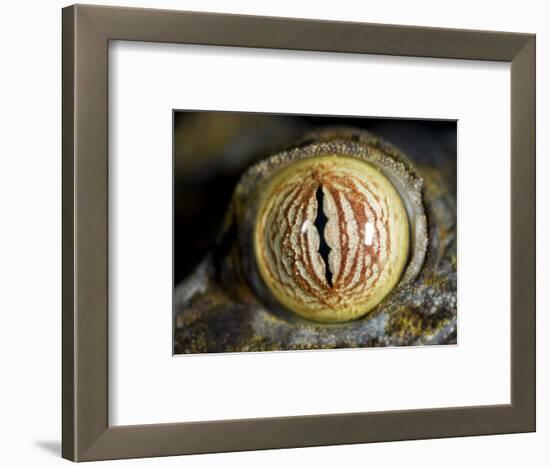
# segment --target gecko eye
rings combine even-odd
[[[382,146],[366,132],[352,138],[345,132],[323,133],[320,139],[288,152],[278,154],[252,168],[242,179],[237,197],[247,200],[241,225],[252,224],[242,234],[250,238],[243,247],[252,251],[251,284],[258,294],[300,317],[318,322],[339,323],[361,318],[371,311],[399,284],[409,282],[418,274],[426,251],[426,220],[422,205],[421,183],[407,163],[389,147]]]
[[[244,352],[457,344],[456,122],[403,121],[307,116],[283,116],[205,112],[179,113],[174,125],[174,242],[173,354]],[[360,128],[372,128],[400,146],[401,150],[375,134]],[[359,127],[327,125],[353,123]]]
[[[408,259],[409,245],[409,225],[405,207],[395,187],[379,170],[367,162],[349,157],[328,155],[294,162],[283,169],[270,181],[260,202],[254,235],[255,256],[262,279],[275,298],[287,308],[305,318],[325,322],[343,322],[363,316],[378,304],[398,283]]]

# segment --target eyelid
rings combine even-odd
[[[239,247],[242,254],[244,275],[255,293],[271,307],[292,307],[287,303],[281,303],[281,297],[275,298],[266,281],[265,264],[258,263],[258,246],[255,237],[255,227],[264,197],[275,179],[291,172],[294,164],[306,163],[329,156],[351,160],[352,165],[359,163],[375,171],[380,179],[384,179],[394,188],[402,202],[407,219],[409,240],[407,259],[398,283],[392,286],[402,286],[415,279],[422,267],[427,248],[427,225],[422,198],[423,184],[413,165],[398,151],[367,132],[350,129],[335,129],[309,134],[294,147],[274,155],[250,168],[242,177],[235,194],[235,212],[239,229]],[[361,233],[362,237],[367,238],[368,222]],[[349,319],[327,319],[322,317],[316,320],[328,321],[340,321]]]

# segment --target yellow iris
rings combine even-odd
[[[269,181],[260,199],[254,230],[255,257],[260,275],[271,295],[286,308],[306,319],[330,323],[344,322],[362,317],[379,304],[399,282],[409,256],[409,221],[402,199],[390,180],[376,167],[365,161],[351,157],[328,154],[295,161],[276,173]]]

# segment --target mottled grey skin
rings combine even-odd
[[[176,354],[189,353],[343,348],[451,344],[456,343],[457,308],[456,211],[456,195],[439,168],[430,164],[411,166],[421,179],[421,201],[427,221],[426,249],[419,267],[415,268],[414,276],[408,276],[372,311],[363,318],[349,323],[330,325],[306,321],[279,307],[269,296],[255,272],[249,240],[251,217],[250,210],[254,205],[250,189],[251,177],[244,176],[238,186],[219,242],[188,278],[176,287],[174,295],[175,332],[174,337],[174,350]],[[318,144],[319,140],[355,144],[360,137],[374,146],[403,157],[398,151],[371,134],[356,130],[329,130],[309,136],[297,144],[297,151],[307,153],[309,144]],[[275,158],[271,169],[288,162],[290,150]],[[359,134],[352,142],[350,134]],[[255,181],[261,187],[261,177]]]

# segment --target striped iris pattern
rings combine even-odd
[[[332,155],[327,155],[294,162],[278,173],[270,183],[261,201],[255,231],[256,258],[262,279],[274,297],[285,307],[304,318],[322,322],[341,322],[355,319],[364,315],[374,308],[398,282],[407,261],[409,234],[407,214],[400,196],[388,178],[375,167],[362,160]]]

